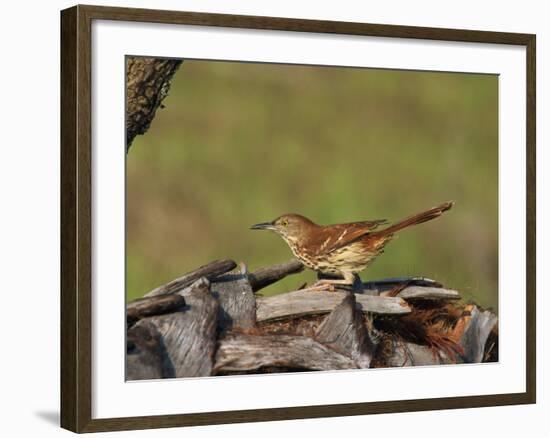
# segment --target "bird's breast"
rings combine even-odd
[[[288,245],[295,257],[303,263],[307,267],[311,269],[317,269],[317,266],[315,260],[312,255],[308,252],[307,248],[302,245],[296,240],[291,238],[285,237],[284,239]]]

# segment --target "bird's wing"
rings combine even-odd
[[[339,224],[324,226],[317,235],[316,241],[313,245],[317,254],[329,253],[350,243],[367,234],[376,229],[379,225],[387,223],[387,220],[375,220],[371,221],[366,221],[343,224]]]

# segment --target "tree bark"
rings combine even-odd
[[[183,60],[142,57],[128,57],[126,63],[126,148],[129,149],[136,135],[144,134],[148,129],[155,115],[157,110],[168,93],[173,75],[181,64]]]

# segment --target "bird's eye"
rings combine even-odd
[[[285,227],[288,225],[288,221],[286,220],[282,220],[281,223],[282,226]]]

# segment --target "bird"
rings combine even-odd
[[[393,238],[396,233],[408,227],[426,222],[437,218],[453,207],[455,201],[449,201],[440,205],[410,216],[391,224],[386,220],[375,220],[326,225],[318,225],[306,217],[295,213],[281,215],[273,221],[255,224],[249,228],[256,230],[268,230],[273,231],[281,237],[287,244],[296,258],[309,268],[321,274],[339,278],[323,278],[310,288],[314,289],[334,291],[336,286],[349,286],[353,285],[356,275],[367,267],[383,252],[385,247]]]

